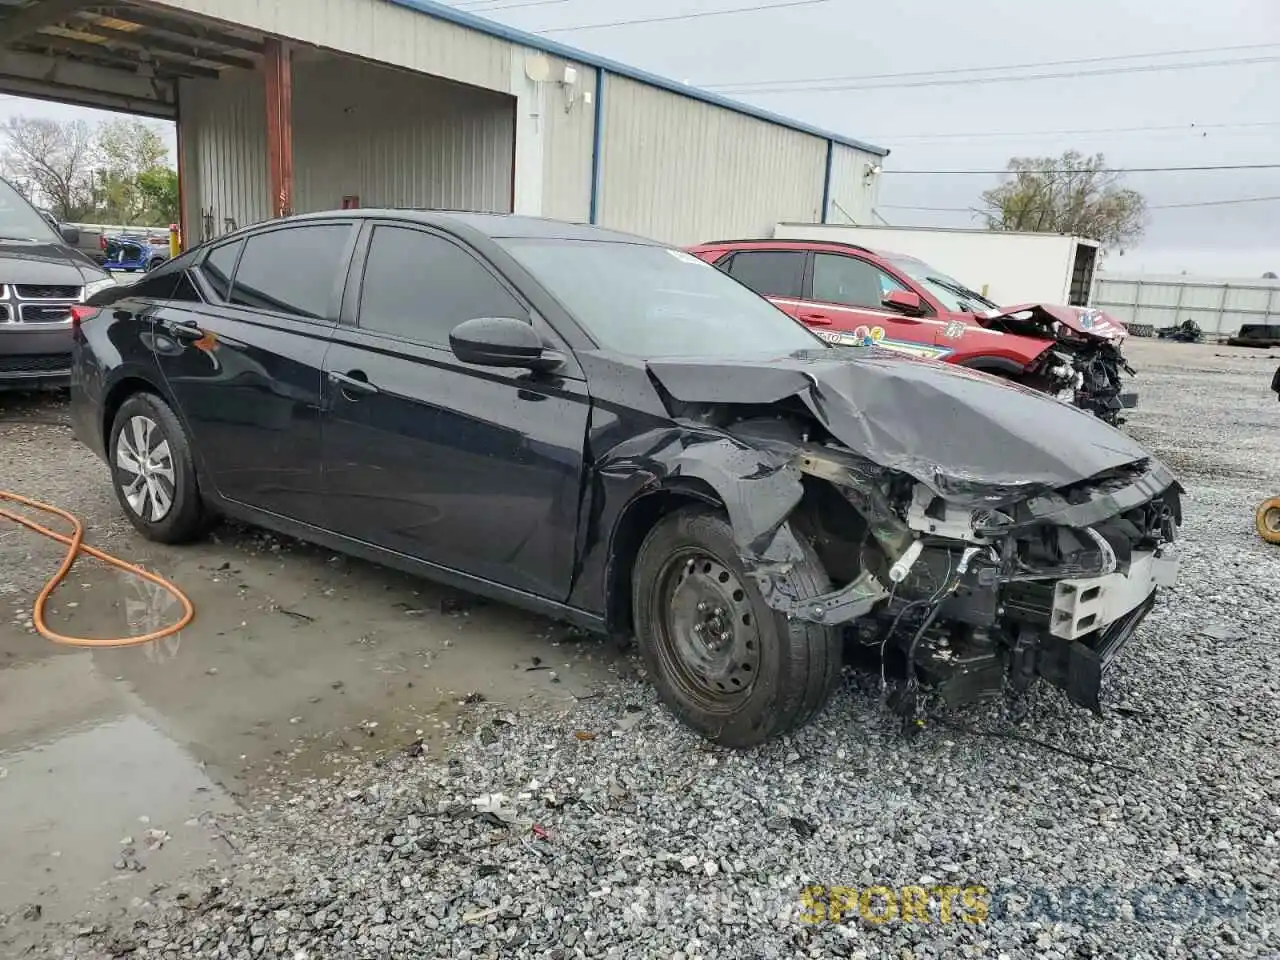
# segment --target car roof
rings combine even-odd
[[[797,238],[745,238],[743,239],[712,241],[695,245],[689,249],[699,250],[710,249],[743,249],[759,246],[787,249],[812,250],[849,250],[884,259],[915,259],[895,252],[834,240],[820,240]]]
[[[446,228],[462,228],[492,239],[550,239],[612,242],[664,246],[649,238],[587,224],[521,215],[413,208],[361,208],[354,210],[331,210],[298,215],[269,223],[281,225],[340,216],[362,219],[391,218]],[[261,222],[245,229],[266,226]]]

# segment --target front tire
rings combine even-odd
[[[729,522],[723,515],[706,507],[690,507],[669,514],[652,529],[639,550],[633,578],[633,610],[640,649],[663,702],[684,723],[711,741],[736,749],[757,745],[805,725],[826,705],[838,680],[843,650],[841,631],[802,620],[791,620],[769,607],[740,559]],[[806,546],[806,560],[776,576],[781,591],[795,597],[813,597],[829,591],[831,585],[815,554]]]
[[[193,461],[185,431],[167,403],[155,394],[139,393],[127,398],[117,413],[109,436],[108,453],[117,498],[133,526],[149,540],[170,544],[186,542],[198,538],[206,529],[207,517],[200,495]]]

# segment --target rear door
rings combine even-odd
[[[566,599],[571,585],[589,403],[585,381],[577,371],[553,374],[461,364],[448,347],[449,332],[460,323],[478,317],[513,317],[534,323],[548,343],[571,355],[506,280],[472,250],[451,235],[404,222],[386,221],[366,225],[343,317],[324,363],[329,384],[324,430],[324,458],[332,526],[349,537],[555,600]]]
[[[322,360],[339,313],[343,284],[357,232],[352,220],[334,219],[267,228],[214,246],[193,272],[201,289],[199,301],[171,301],[156,314],[155,349],[163,375],[175,399],[207,478],[223,497],[271,513],[314,524],[323,522],[320,419],[323,385]]]
[[[716,262],[716,266],[758,294],[771,300],[774,304],[794,318],[798,318],[804,305],[801,299],[804,294],[808,256],[804,250],[772,249],[753,249],[734,252]]]

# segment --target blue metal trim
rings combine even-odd
[[[389,0],[394,4],[501,39],[518,44],[681,95],[882,157],[889,155],[890,150],[837,134],[706,91],[522,31],[517,30],[473,14],[462,11],[433,0]]]
[[[828,215],[830,196],[831,179],[833,164],[834,142],[828,139],[827,146],[823,191],[821,218],[820,222],[825,225],[828,221]]]
[[[606,71],[598,66],[596,72],[592,153],[589,222],[594,225],[598,222],[598,207],[601,172],[601,162],[604,85]]]

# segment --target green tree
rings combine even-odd
[[[143,199],[148,225],[166,225],[177,222],[179,218],[179,185],[177,171],[171,168],[158,166],[140,173],[137,179],[138,190]]]
[[[103,217],[112,222],[133,224],[143,220],[154,220],[158,215],[148,209],[148,198],[142,189],[140,180],[143,175],[164,166],[168,156],[168,149],[154,123],[136,118],[122,118],[104,122],[97,129],[96,144],[99,163],[99,194]]]
[[[1008,163],[1009,177],[996,187],[984,192],[981,198],[986,209],[981,212],[990,230],[1012,230],[1075,235],[1099,240],[1106,248],[1130,246],[1141,238],[1145,228],[1146,202],[1140,193],[1122,186],[1119,175],[1109,171],[1102,153],[1087,157],[1076,151],[1068,151],[1057,157],[1013,158]]]

